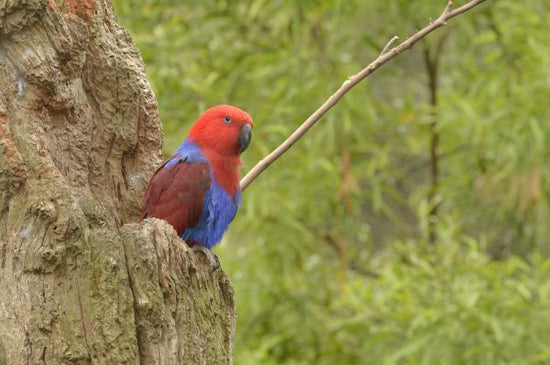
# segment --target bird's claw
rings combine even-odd
[[[209,249],[199,245],[194,245],[191,249],[195,252],[201,252],[205,255],[208,260],[210,267],[209,273],[211,274],[217,270],[221,267],[220,263],[219,258],[214,252]]]

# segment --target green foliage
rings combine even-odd
[[[504,261],[490,261],[473,240],[469,246],[440,245],[435,253],[428,254],[412,244],[398,245],[394,252],[376,262],[379,277],[375,280],[356,279],[351,281],[347,294],[333,304],[335,320],[328,323],[329,342],[336,351],[332,356],[348,356],[346,363],[364,363],[376,358],[378,363],[491,363],[545,363],[550,360],[549,343],[550,325],[540,320],[549,314],[550,287],[547,280],[550,273],[550,260],[537,258],[531,264],[517,257]]]
[[[250,280],[237,292],[250,299],[241,303],[239,309],[242,316],[251,317],[246,330],[241,328],[237,350],[239,363],[253,364],[260,363],[362,364],[425,363],[467,363],[492,364],[547,363],[550,359],[550,324],[545,319],[550,313],[550,286],[548,279],[550,272],[550,260],[536,256],[531,263],[517,257],[502,261],[492,261],[474,240],[466,240],[461,244],[443,244],[430,254],[413,243],[396,243],[392,251],[387,251],[371,259],[369,268],[377,273],[377,278],[351,272],[346,287],[340,292],[331,283],[331,277],[318,278],[320,268],[311,263],[303,268],[305,275],[298,274],[305,283],[287,282],[276,287],[265,276],[273,276],[260,270],[251,272],[246,261],[238,260],[244,266],[238,274],[250,273]],[[234,281],[243,279],[239,275]]]
[[[550,6],[546,2],[503,0],[488,2],[459,17],[386,66],[349,93],[317,126],[247,189],[240,213],[218,253],[235,286],[239,317],[235,358],[236,364],[507,363],[550,363],[550,286],[549,166],[548,159],[550,80],[550,26],[545,18]],[[244,157],[247,169],[275,147],[332,93],[349,76],[374,59],[393,34],[405,38],[440,13],[444,2],[318,0],[312,1],[191,1],[115,0],[118,13],[139,46],[158,100],[165,136],[166,154],[176,148],[197,116],[208,106],[226,102],[244,107],[255,118],[254,140]],[[430,124],[436,119],[439,136],[439,181],[434,199],[430,199]],[[430,106],[424,51],[433,54],[440,45],[437,107]],[[435,220],[436,245],[428,243],[430,220]],[[438,207],[437,216],[429,215],[435,203]]]

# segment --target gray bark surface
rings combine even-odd
[[[168,224],[155,219],[137,223],[146,183],[159,162],[162,139],[155,98],[147,81],[142,61],[127,32],[117,24],[112,6],[108,0],[0,0],[0,364],[231,364],[236,317],[231,284],[221,269],[212,273],[203,255],[188,249]]]

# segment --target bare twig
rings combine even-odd
[[[387,62],[413,46],[418,41],[436,29],[445,25],[448,20],[465,12],[485,1],[486,0],[472,0],[462,6],[452,10],[453,0],[448,0],[444,10],[440,16],[435,20],[409,38],[387,52],[382,51],[380,55],[372,62],[358,73],[348,78],[335,93],[328,98],[315,112],[278,147],[255,165],[240,182],[241,190],[245,190],[248,185],[277,159],[284,153],[303,135],[354,86],[371,74],[381,66]],[[388,42],[387,47],[390,47],[394,40],[393,38]]]
[[[399,39],[399,37],[397,36],[395,36],[390,39],[390,40],[385,46],[382,51],[381,50],[380,56],[386,53],[387,51],[392,45],[395,41]]]

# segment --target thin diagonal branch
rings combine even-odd
[[[447,21],[467,11],[485,1],[486,0],[472,0],[465,4],[453,10],[452,8],[453,0],[448,0],[444,10],[440,16],[435,20],[409,38],[387,52],[382,51],[380,55],[366,67],[356,74],[348,78],[335,93],[331,96],[312,114],[307,118],[305,122],[288,137],[282,144],[256,164],[246,175],[240,182],[241,190],[245,190],[247,186],[295,143],[329,110],[352,88],[384,64],[410,48],[417,42],[436,29],[445,25]]]

